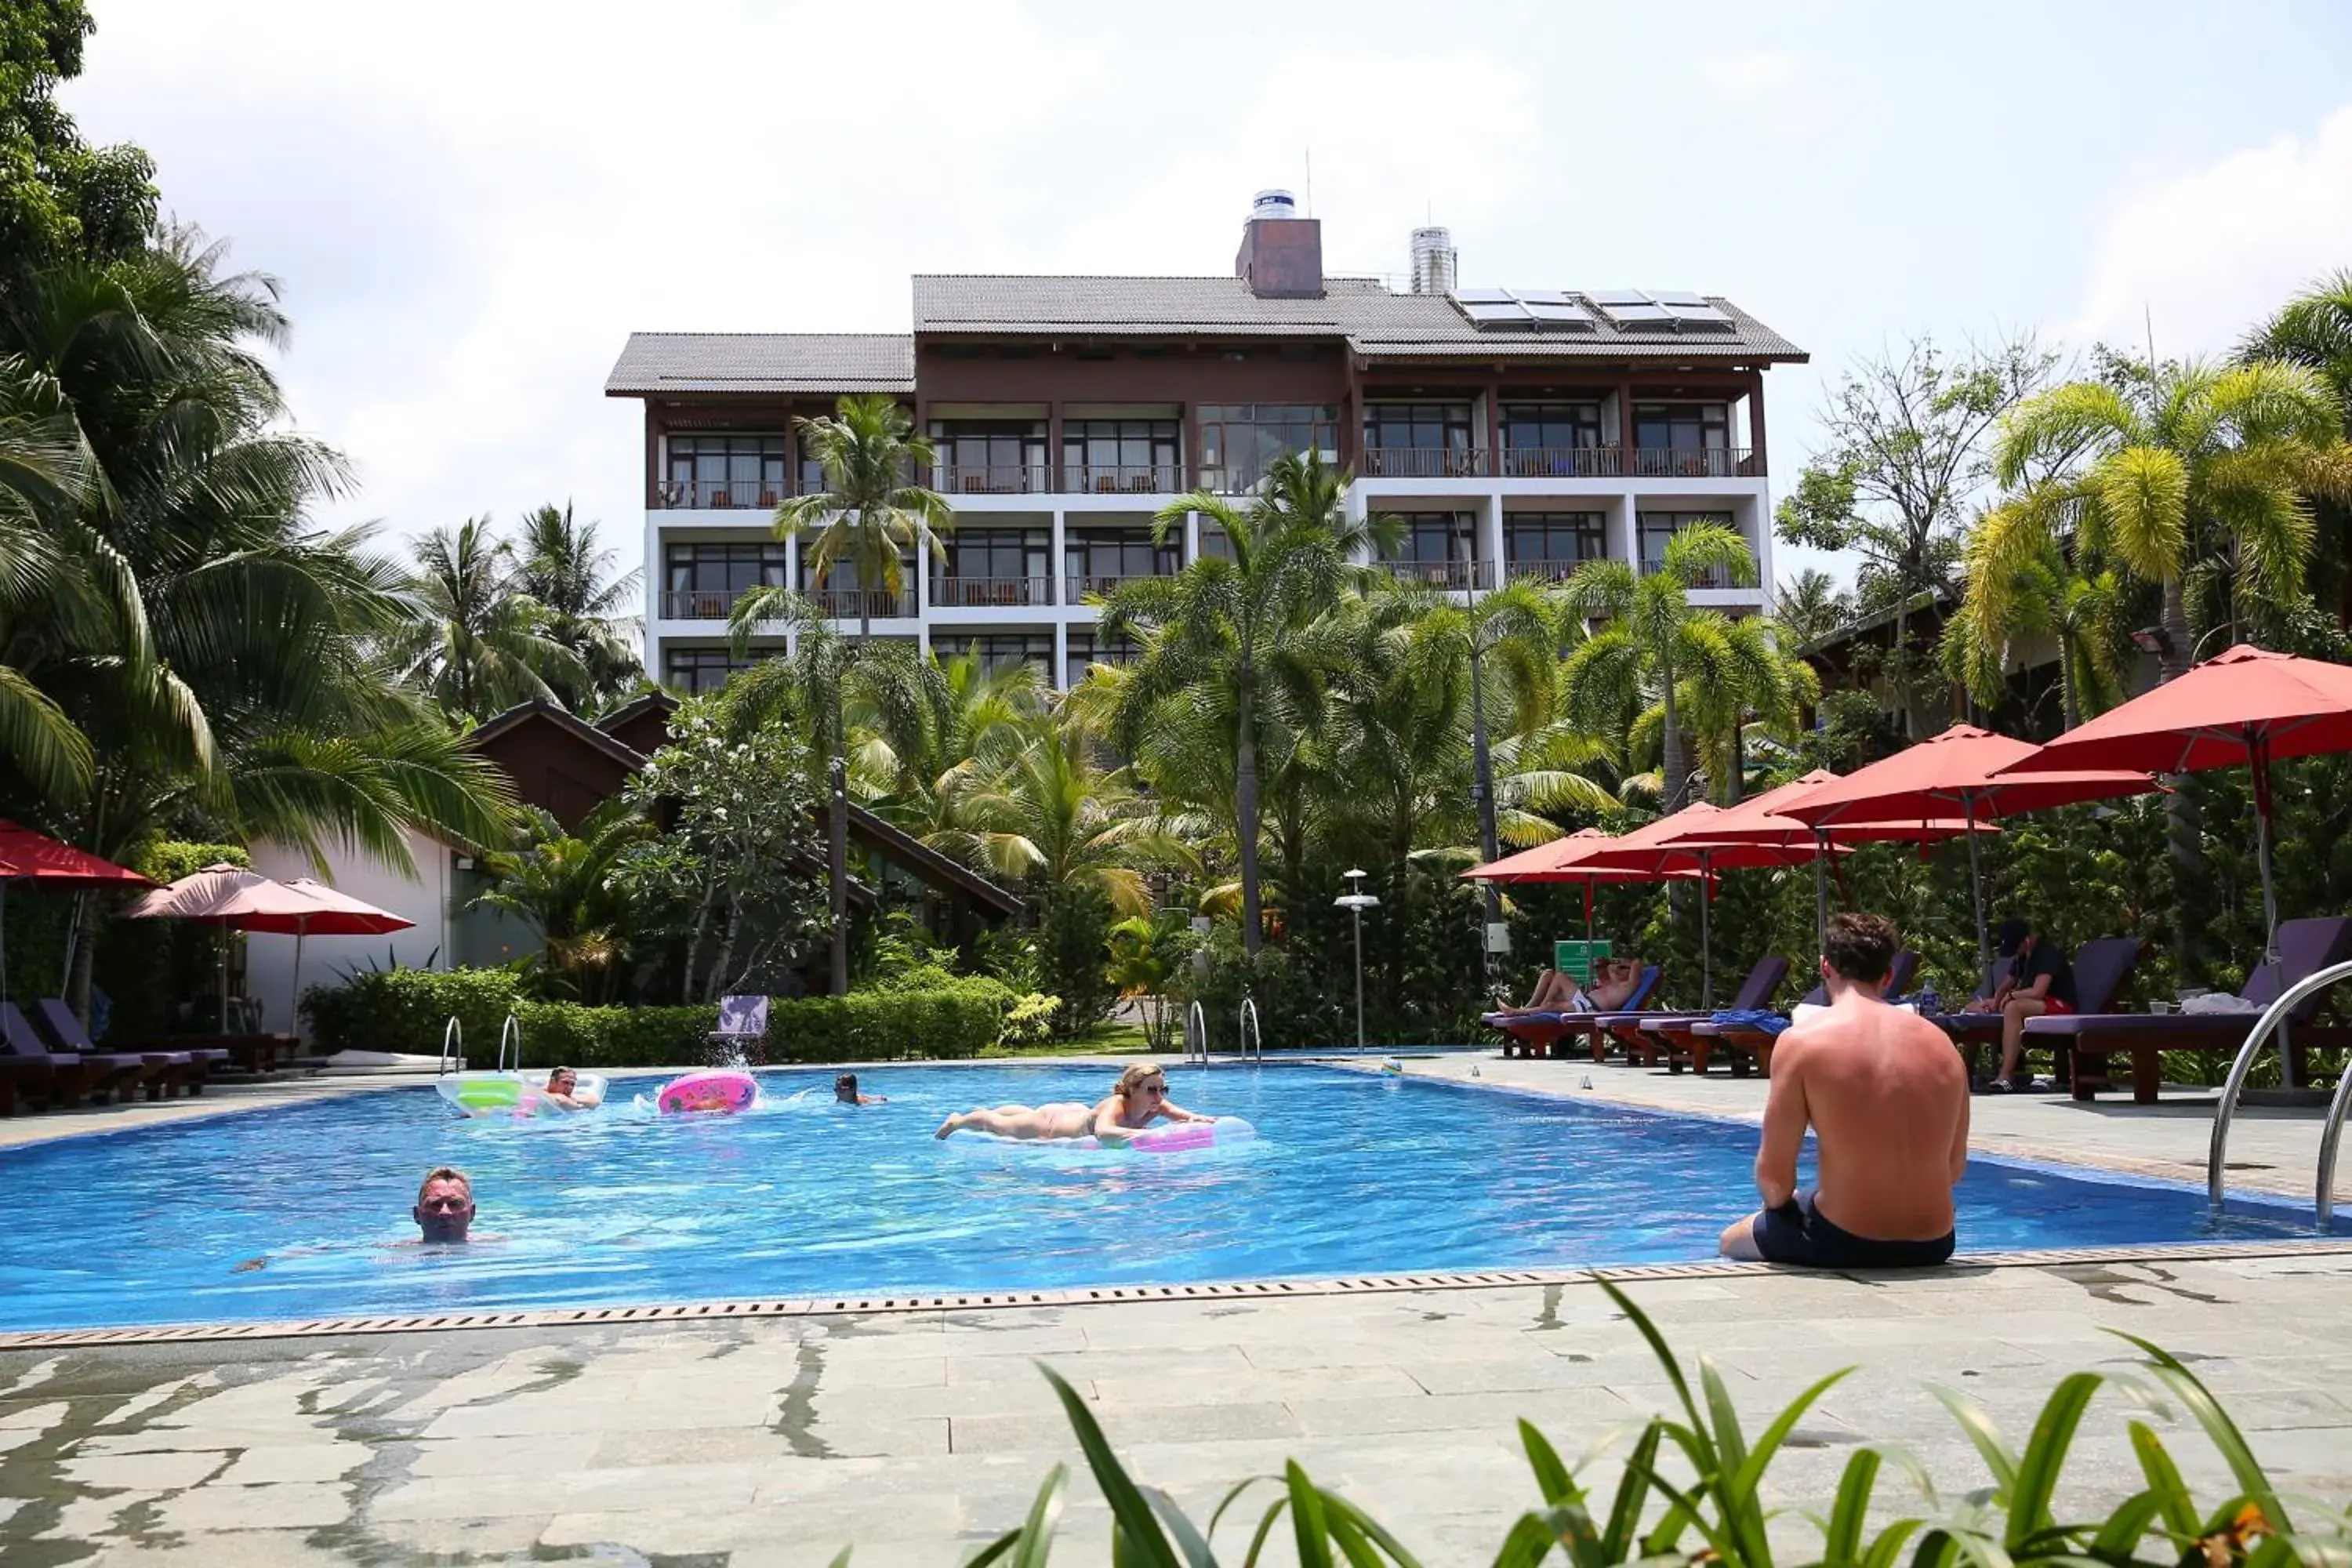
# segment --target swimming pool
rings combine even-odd
[[[1100,1068],[989,1066],[869,1069],[861,1087],[893,1102],[858,1110],[832,1103],[829,1071],[766,1072],[761,1110],[738,1118],[654,1118],[619,1107],[566,1121],[455,1121],[427,1086],[68,1140],[0,1152],[0,1175],[18,1200],[0,1238],[0,1331],[815,1296],[1197,1282],[1246,1279],[1690,1261],[1711,1257],[1719,1228],[1752,1200],[1753,1129],[1708,1120],[1300,1065],[1170,1070],[1179,1103],[1255,1122],[1256,1142],[1159,1158],[930,1137],[942,1115],[978,1103],[1098,1098],[1114,1074]],[[1979,1161],[1959,1189],[1964,1251],[2309,1236],[2308,1221],[2284,1206],[2210,1217],[2200,1192]],[[431,1250],[404,1246],[417,1177],[444,1162],[472,1173],[485,1245]],[[659,1084],[649,1079],[616,1082],[615,1102]]]

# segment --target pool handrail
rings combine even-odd
[[[2316,1180],[2315,1210],[2318,1228],[2325,1232],[2332,1228],[2335,1181],[2340,1135],[2348,1109],[2352,1109],[2352,1063],[2347,1063],[2347,1068],[2341,1072],[2322,1130]]]
[[[1205,1012],[1202,1003],[1196,999],[1190,1006],[1184,1024],[1185,1062],[1190,1065],[1196,1059],[1203,1068],[1209,1064],[1208,1029]]]
[[[446,1018],[442,1044],[440,1058],[436,1067],[436,1076],[446,1076],[450,1070],[453,1037],[455,1044],[454,1058],[458,1071],[463,1072],[465,1064],[462,1026],[458,1017],[453,1013]]]
[[[515,1012],[509,1011],[502,1024],[499,1046],[498,1070],[503,1073],[507,1068],[507,1056],[509,1040],[511,1036],[514,1047],[514,1069],[519,1073],[521,1069],[520,1058],[522,1039],[520,1020]]]
[[[1256,1060],[1263,1062],[1263,1041],[1258,1013],[1253,997],[1245,994],[1240,1007],[1237,1045],[1240,1056],[1246,1060],[1254,1055]]]
[[[2346,979],[2352,979],[2352,961],[2326,967],[2285,987],[2257,1020],[2233,1061],[2216,1110],[2209,1148],[2208,1202],[2216,1213],[2223,1209],[2226,1147],[2230,1130],[2254,1058],[2268,1039],[2305,999]],[[2317,1216],[2323,1226],[2332,1218],[2336,1135],[2350,1100],[2347,1100],[2346,1083],[2352,1082],[2352,1071],[2347,1071],[2338,1084],[2322,1134],[2319,1160]]]

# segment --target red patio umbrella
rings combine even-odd
[[[1713,1007],[1711,953],[1710,907],[1714,875],[1720,870],[1794,866],[1816,859],[1822,851],[1811,841],[1798,847],[1785,844],[1727,842],[1712,838],[1711,829],[1727,812],[1708,803],[1698,802],[1585,852],[1580,862],[1599,868],[1648,873],[1652,879],[1695,871],[1702,880],[1701,909],[1703,1005]]]
[[[22,882],[62,889],[152,888],[152,879],[6,819],[0,819],[0,1002],[6,999],[5,931],[5,897],[8,887]]]
[[[2352,668],[2240,644],[2160,686],[2070,731],[2046,746],[2003,766],[2001,783],[2030,786],[2059,769],[2126,768],[2173,773],[2245,765],[2252,771],[2266,935],[2265,961],[2276,963],[2277,912],[2271,851],[2273,811],[2269,764],[2274,760],[2352,750]]]
[[[131,918],[177,918],[220,925],[230,929],[292,935],[297,938],[291,1005],[299,1002],[302,942],[307,935],[373,935],[411,928],[415,922],[310,879],[294,879],[284,884],[247,868],[217,863],[154,890],[123,911]],[[222,1031],[227,1032],[226,998],[226,963],[224,952]]]
[[[1843,777],[1779,803],[1780,815],[1834,831],[1838,823],[1956,816],[1973,821],[2091,800],[2146,793],[2158,787],[2145,772],[2081,769],[2078,765],[2060,764],[2058,769],[2025,776],[1993,776],[2041,751],[2033,743],[1958,723],[1939,734]],[[1977,925],[1981,972],[1990,981],[1991,955],[1976,836],[1968,837],[1973,909]]]
[[[1689,833],[1716,843],[1756,843],[1790,847],[1812,844],[1816,889],[1817,940],[1825,940],[1827,891],[1824,869],[1832,846],[1875,842],[1930,843],[1944,840],[1971,830],[1991,830],[1965,817],[1935,816],[1906,820],[1847,821],[1815,826],[1781,813],[1780,806],[1841,778],[1830,770],[1817,770],[1741,802],[1694,825]]]
[[[1661,879],[1647,872],[1603,868],[1578,864],[1580,858],[1597,846],[1617,843],[1617,837],[1589,826],[1459,874],[1462,879],[1492,881],[1499,884],[1570,882],[1582,883],[1587,944],[1591,942],[1595,883],[1606,881],[1648,881]],[[1700,873],[1695,868],[1671,874],[1677,877],[1697,877]]]

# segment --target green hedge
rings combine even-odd
[[[493,1064],[503,1021],[513,1011],[522,1028],[524,1066],[541,1068],[562,1063],[582,1068],[691,1065],[702,1060],[705,1037],[717,1026],[715,1006],[601,1007],[521,1000],[512,973],[503,969],[399,970],[357,975],[346,984],[306,991],[301,1004],[320,1052],[351,1048],[436,1055],[447,1017],[459,1017],[472,1067]],[[768,1054],[771,1062],[821,1062],[886,1058],[969,1058],[998,1041],[1017,1000],[1010,988],[991,978],[940,975],[922,989],[773,1000]]]

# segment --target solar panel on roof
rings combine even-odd
[[[1549,290],[1524,290],[1517,292],[1517,297],[1523,302],[1532,304],[1566,304],[1574,303],[1572,297],[1565,291]]]
[[[1463,307],[1465,313],[1474,323],[1481,325],[1527,325],[1531,323],[1532,318],[1528,310],[1517,301],[1507,300],[1499,301],[1470,303]]]
[[[1473,289],[1457,290],[1454,295],[1456,301],[1464,305],[1490,304],[1501,304],[1513,302],[1514,297],[1508,290],[1491,289]]]
[[[1608,307],[1606,313],[1612,320],[1621,325],[1666,324],[1673,321],[1671,313],[1664,307],[1649,304],[1630,304]]]
[[[1706,304],[1705,298],[1697,293],[1687,291],[1659,291],[1653,296],[1654,302],[1668,306],[1703,306]]]
[[[1664,308],[1676,324],[1728,329],[1734,325],[1730,317],[1719,309],[1703,301],[1696,305],[1684,305],[1669,301]]]
[[[1529,314],[1537,322],[1589,327],[1593,324],[1593,316],[1580,305],[1562,300],[1557,301],[1531,298],[1522,301]]]
[[[1643,305],[1651,302],[1650,297],[1645,291],[1628,289],[1593,291],[1590,297],[1595,304],[1606,307]]]

